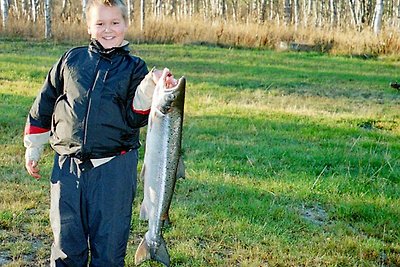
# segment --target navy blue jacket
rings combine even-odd
[[[64,54],[48,73],[46,80],[30,111],[25,131],[33,133],[50,130],[50,143],[52,147],[58,154],[74,156],[82,160],[113,156],[140,146],[139,137],[139,128],[147,124],[148,112],[135,112],[132,107],[132,103],[137,87],[148,72],[147,66],[143,60],[129,54],[128,45],[110,49],[105,49],[96,41],[92,41],[89,46],[73,48]]]

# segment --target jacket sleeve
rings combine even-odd
[[[61,73],[62,65],[62,57],[50,70],[46,77],[45,81],[30,110],[25,127],[24,136],[24,145],[26,148],[25,159],[39,161],[44,146],[48,141],[50,134],[51,122],[54,106],[57,99],[62,93],[63,81]]]
[[[154,81],[152,79],[152,69],[149,73],[146,65],[144,61],[140,60],[138,65],[133,76],[131,83],[130,94],[128,104],[128,108],[127,112],[130,125],[134,128],[142,127],[147,125],[148,120],[148,116],[150,112],[151,103],[155,85]]]

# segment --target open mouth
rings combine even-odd
[[[166,86],[165,91],[172,91],[177,90],[182,82],[185,78],[183,76],[177,80],[174,79],[174,82],[172,83],[167,84],[167,80],[165,83]],[[169,77],[173,76],[171,75],[169,76],[167,77]]]

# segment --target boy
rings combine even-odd
[[[161,75],[160,71],[148,71],[145,62],[139,58],[129,54],[128,43],[124,38],[127,28],[127,9],[122,0],[91,0],[87,5],[86,13],[88,30],[92,40],[88,47],[76,47],[65,53],[49,72],[43,86],[30,111],[25,129],[24,144],[26,148],[26,169],[36,179],[40,178],[38,163],[44,145],[48,140],[56,153],[51,178],[51,194],[50,219],[54,237],[51,253],[51,266],[87,266],[90,251],[90,266],[110,267],[115,266],[123,266],[130,226],[132,202],[136,191],[137,153],[139,146],[139,128],[147,124],[148,116],[155,84]]]

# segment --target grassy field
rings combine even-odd
[[[189,45],[132,45],[133,52],[146,60],[149,66],[169,67],[176,76],[185,75],[188,80],[183,142],[188,179],[178,182],[171,210],[173,225],[164,231],[173,266],[400,266],[400,92],[389,87],[389,82],[400,78],[399,63],[396,59],[380,58],[365,60],[361,58],[337,57],[314,53],[277,52],[264,50],[229,49]],[[49,197],[49,176],[53,153],[48,147],[41,162],[43,178],[37,181],[29,177],[24,170],[22,136],[26,116],[49,68],[70,45],[4,40],[0,41],[0,218],[0,266],[47,266],[52,236],[48,220]],[[146,229],[146,224],[137,220],[142,189],[141,186],[135,202],[126,266],[133,266],[135,250]],[[161,266],[155,263],[147,263],[143,266]],[[143,159],[143,148],[139,154]]]

